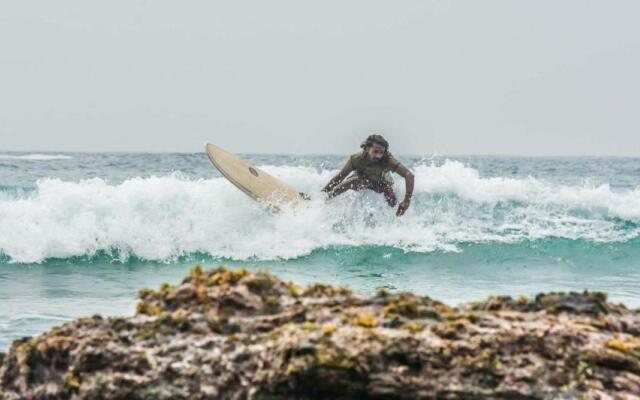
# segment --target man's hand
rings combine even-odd
[[[405,180],[405,196],[403,202],[400,203],[397,210],[396,215],[399,216],[403,215],[409,207],[414,187],[414,176],[412,172],[403,165],[399,164],[396,169],[396,172],[402,176]]]
[[[328,193],[332,198],[331,194],[332,190],[341,182],[346,178],[353,169],[350,159],[348,159],[346,163],[338,174],[328,182],[326,186],[321,190],[326,193]]]
[[[408,209],[410,205],[410,200],[408,199],[404,199],[399,205],[396,214],[396,216],[400,216],[404,214],[407,209]]]

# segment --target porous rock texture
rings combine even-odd
[[[7,399],[469,399],[493,398],[516,399],[640,399],[640,312],[607,302],[606,294],[596,292],[540,294],[534,298],[493,297],[453,308],[428,297],[383,291],[370,295],[359,295],[346,288],[318,284],[303,288],[282,281],[268,273],[220,268],[204,271],[198,265],[180,285],[162,285],[159,290],[141,290],[135,317],[122,318],[93,316],[67,323],[37,337],[15,340],[8,353],[0,356],[0,398]]]

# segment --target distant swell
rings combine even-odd
[[[0,159],[15,160],[39,161],[60,160],[68,160],[72,158],[71,156],[55,154],[38,154],[16,155],[12,155],[0,154]]]
[[[41,262],[54,258],[91,257],[105,254],[123,262],[131,257],[149,260],[167,260],[198,254],[241,260],[248,259],[270,260],[295,258],[307,255],[319,249],[370,246],[422,253],[464,251],[464,243],[516,243],[555,238],[593,243],[625,242],[640,236],[640,190],[613,191],[608,185],[561,185],[535,179],[481,178],[478,171],[454,160],[439,166],[424,164],[415,167],[416,187],[412,208],[404,217],[397,219],[377,194],[350,192],[325,204],[319,190],[336,171],[302,167],[262,166],[267,171],[315,197],[300,213],[270,214],[223,178],[191,179],[178,173],[166,176],[130,179],[116,185],[97,178],[73,182],[51,179],[39,180],[35,191],[0,196],[0,252],[13,263]],[[396,185],[400,196],[404,189],[400,178]]]

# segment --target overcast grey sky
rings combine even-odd
[[[211,141],[236,152],[303,153],[350,153],[370,130],[382,131],[396,153],[415,154],[640,155],[640,1],[537,0],[469,1],[313,1],[291,0],[251,1],[5,0],[0,3],[0,150],[143,151],[200,151],[203,141]]]

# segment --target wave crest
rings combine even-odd
[[[34,153],[36,154],[14,155],[0,154],[0,159],[15,160],[40,161],[61,160],[68,160],[73,158],[67,155],[57,154],[40,154]]]
[[[130,179],[118,184],[97,178],[73,182],[51,179],[39,180],[35,192],[0,197],[0,251],[13,262],[23,263],[40,262],[50,258],[66,258],[107,253],[122,261],[133,255],[142,259],[165,261],[191,254],[208,254],[215,257],[270,260],[294,258],[308,254],[316,249],[337,246],[384,246],[420,252],[443,251],[459,251],[462,243],[500,242],[509,243],[553,237],[600,242],[619,242],[638,237],[640,217],[640,190],[614,191],[607,185],[560,185],[532,178],[518,179],[504,177],[482,178],[477,170],[456,161],[447,161],[440,165],[422,164],[415,167],[416,185],[412,207],[404,217],[396,218],[393,210],[386,206],[379,195],[371,192],[347,193],[326,203],[319,190],[336,171],[292,166],[262,166],[265,170],[314,197],[300,213],[270,214],[223,178],[191,179],[181,174]],[[404,191],[402,179],[397,179],[396,188],[401,198]]]

